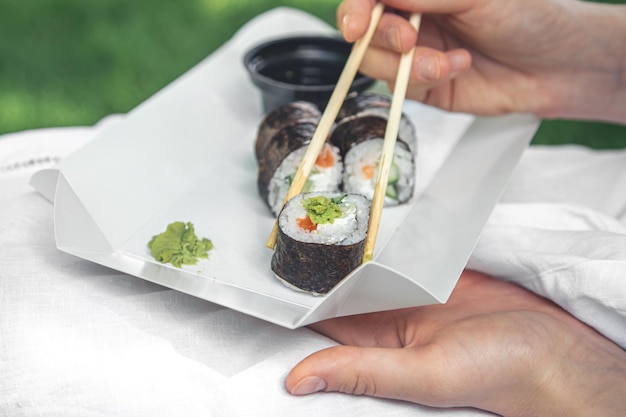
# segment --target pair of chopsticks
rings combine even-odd
[[[367,33],[355,43],[322,116],[301,163],[298,168],[283,204],[301,192],[332,127],[353,81],[378,24],[384,11],[384,5],[378,2],[373,9]],[[379,166],[379,171],[373,197],[363,257],[363,263],[371,261],[379,226],[387,185],[402,113],[402,108],[406,94],[415,47],[408,52],[403,54],[400,61],[384,138],[382,154]],[[273,249],[276,243],[278,228],[278,221],[276,221],[266,244],[268,248]],[[411,25],[418,30],[421,19],[420,13],[413,13],[410,18]]]

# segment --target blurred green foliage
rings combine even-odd
[[[128,111],[176,78],[227,41],[241,26],[256,15],[278,6],[294,7],[306,10],[328,21],[334,20],[337,0],[319,0],[315,2],[304,0],[180,0],[176,1],[154,0],[0,0],[0,134],[38,127],[93,124],[106,115]]]
[[[211,53],[232,36],[243,24],[260,13],[279,6],[299,8],[317,16],[334,26],[336,8],[340,0],[175,0],[0,0],[0,134],[40,127],[78,125],[92,125],[107,114],[127,112],[163,87]],[[626,127],[611,124],[556,121],[547,121],[542,124],[534,143],[579,143],[605,147],[626,147]]]

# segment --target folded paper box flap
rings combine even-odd
[[[274,277],[270,269],[271,252],[264,245],[274,221],[256,190],[257,167],[252,147],[261,118],[261,96],[249,80],[242,64],[242,55],[259,40],[297,33],[333,33],[329,27],[315,18],[296,10],[282,8],[263,14],[243,27],[231,41],[127,115],[59,165],[59,171],[49,170],[31,181],[45,195],[52,195],[50,188],[56,183],[54,196],[57,245],[60,249],[86,259],[293,329],[329,317],[435,303],[446,301],[514,167],[539,125],[534,117],[522,115],[476,119],[469,115],[451,114],[408,101],[404,110],[416,126],[418,141],[416,195],[410,204],[384,210],[374,261],[360,267],[323,298],[289,289]],[[146,243],[173,221],[193,222],[198,236],[211,238],[215,246],[208,260],[181,269],[158,263],[151,256]]]

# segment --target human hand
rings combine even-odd
[[[417,43],[411,81],[406,96],[446,110],[485,115],[497,115],[512,112],[533,113],[541,117],[580,118],[626,122],[626,84],[615,80],[626,78],[626,55],[619,39],[626,38],[626,6],[592,4],[573,0],[382,0],[386,5],[403,13],[388,12],[383,15],[369,50],[362,63],[361,71],[367,75],[393,83],[396,76],[399,52],[406,52]],[[375,0],[344,0],[337,9],[338,25],[347,41],[355,41],[365,33]],[[419,36],[402,15],[410,12],[423,13]]]
[[[404,400],[435,407],[469,406],[508,416],[542,415],[557,416],[597,415],[608,416],[626,416],[626,353],[617,346],[549,301],[513,284],[493,279],[472,271],[465,270],[447,304],[331,319],[311,326],[315,330],[332,338],[345,345],[322,350],[304,359],[287,376],[286,387],[294,396],[319,391],[331,391]]]

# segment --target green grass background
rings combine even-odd
[[[107,114],[127,112],[176,78],[211,53],[232,36],[242,25],[255,16],[274,7],[285,6],[303,9],[334,25],[336,8],[340,0],[100,0],[0,0],[0,134],[41,127],[83,125],[92,125]],[[599,148],[626,148],[626,127],[610,124],[553,120],[543,122],[533,142],[544,144],[577,143]]]

